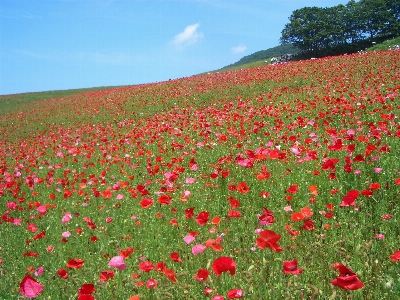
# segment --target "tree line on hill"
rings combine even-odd
[[[345,5],[339,5],[325,8],[311,7],[306,7],[295,10],[289,18],[289,23],[284,26],[280,40],[281,45],[290,44],[308,54],[319,57],[329,55],[335,55],[356,52],[372,45],[400,35],[400,0],[361,0],[357,2],[355,0],[351,0]]]

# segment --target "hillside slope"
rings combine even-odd
[[[281,55],[285,55],[289,53],[291,54],[295,54],[301,51],[297,48],[291,45],[281,45],[265,50],[258,51],[250,55],[245,56],[235,63],[231,64],[220,69],[221,70],[231,67],[247,64],[261,60],[270,59],[268,58],[276,57],[280,57]]]

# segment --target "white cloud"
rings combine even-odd
[[[238,54],[243,52],[246,51],[247,47],[245,45],[241,44],[240,45],[232,47],[231,50],[232,54]]]
[[[200,25],[199,23],[198,23],[187,26],[184,30],[184,31],[180,33],[175,36],[171,43],[177,47],[178,49],[182,49],[190,45],[194,44],[199,40],[204,37],[203,33],[197,31],[197,30]]]

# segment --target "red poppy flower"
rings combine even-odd
[[[357,190],[351,190],[344,196],[341,203],[340,202],[340,207],[351,206],[356,206],[355,201],[358,197],[359,195],[359,191]]]
[[[170,258],[175,262],[182,262],[182,260],[179,256],[179,253],[178,252],[174,252],[170,254]]]
[[[232,258],[224,256],[218,257],[220,258],[215,259],[212,265],[212,268],[214,272],[217,276],[220,276],[223,272],[227,272],[229,271],[232,277],[235,273],[236,267],[236,263]]]
[[[171,269],[165,269],[163,273],[171,282],[176,283],[176,280],[177,282],[175,275],[176,277],[175,271]]]
[[[264,165],[262,166],[261,167],[261,171],[258,175],[257,173],[257,180],[266,180],[271,177],[271,173],[267,171],[266,166]]]
[[[289,261],[284,261],[283,264],[283,273],[288,274],[292,274],[296,275],[301,274],[303,270],[298,268],[297,265],[297,260],[293,260]]]
[[[335,263],[334,266],[340,273],[340,275],[336,279],[332,280],[332,284],[346,290],[356,290],[362,288],[364,285],[358,278],[356,274],[350,269],[343,265],[339,263]]]
[[[78,300],[95,300],[95,298],[90,294],[81,294],[83,295],[79,295],[77,299]]]
[[[32,232],[36,232],[38,229],[36,225],[31,223],[29,223],[27,227],[27,231],[28,230]]]
[[[365,161],[364,157],[360,154],[359,154],[355,156],[353,160],[355,162],[363,162]]]
[[[312,209],[308,207],[304,207],[301,209],[301,213],[304,217],[305,218],[310,218],[313,214],[312,210],[310,210]]]
[[[209,217],[209,213],[207,211],[203,211],[199,213],[195,219],[195,220],[200,226],[204,226],[208,221]]]
[[[228,291],[227,296],[229,299],[233,299],[242,298],[243,294],[243,290],[241,289],[232,289]]]
[[[70,190],[66,189],[64,192],[64,193],[63,197],[66,198],[68,198],[72,196],[72,192]]]
[[[218,239],[208,239],[206,242],[206,246],[207,248],[211,247],[214,251],[218,252],[222,251],[223,247],[221,244],[220,246],[221,238],[216,238]]]
[[[242,182],[238,184],[237,187],[237,191],[240,193],[245,194],[249,192],[250,190],[246,183],[247,182]]]
[[[121,249],[119,253],[119,255],[125,258],[129,258],[129,256],[133,253],[135,249],[130,247],[126,248],[128,249]]]
[[[310,187],[308,188],[311,194],[315,195],[313,196],[318,196],[318,192],[317,187],[316,185],[310,185],[312,186],[308,186]]]
[[[139,269],[145,272],[149,272],[154,269],[154,265],[149,261],[143,261],[145,262],[141,262],[139,266]]]
[[[112,270],[105,270],[100,273],[100,281],[101,281],[105,282],[114,277],[114,271]]]
[[[298,192],[298,184],[294,184],[290,186],[287,190],[288,193],[295,194]]]
[[[275,222],[274,216],[272,211],[264,208],[262,208],[263,212],[263,214],[258,216],[258,218],[260,221],[260,225],[269,225]]]
[[[193,217],[194,215],[194,207],[189,207],[191,208],[187,208],[185,211],[185,215],[186,219],[189,219]]]
[[[392,255],[390,255],[391,260],[395,262],[400,261],[400,250],[396,250]]]
[[[373,190],[379,190],[380,188],[380,184],[378,183],[371,183],[370,185],[370,189]]]
[[[45,237],[46,235],[44,231],[43,231],[39,233],[34,236],[33,239],[34,240],[40,239]]]
[[[172,199],[173,198],[165,194],[164,194],[162,195],[158,198],[158,202],[163,205],[170,205],[170,203]]]
[[[159,272],[163,273],[167,268],[167,265],[163,262],[161,261],[157,263],[155,267],[155,269],[158,273]]]
[[[78,296],[89,295],[93,294],[91,293],[96,293],[96,291],[94,287],[94,284],[82,284],[81,288],[78,291]],[[80,297],[79,299],[81,299]],[[84,297],[83,299],[85,299]]]
[[[299,221],[304,219],[304,215],[300,212],[294,212],[291,216],[291,220],[294,221]]]
[[[58,274],[60,278],[65,279],[69,278],[68,277],[68,275],[65,269],[59,269],[56,273]]]
[[[150,198],[145,198],[141,200],[140,203],[140,204],[142,208],[147,208],[153,205],[153,200]]]
[[[240,211],[234,210],[229,210],[228,213],[228,218],[237,218],[241,217],[241,215]]]
[[[370,144],[368,145],[367,146],[365,152],[365,156],[370,156],[375,149],[376,151],[377,147],[374,145]]]
[[[100,194],[106,199],[111,199],[112,197],[112,193],[111,189],[107,189],[105,190]]]
[[[148,279],[148,280],[146,284],[146,286],[148,289],[152,288],[156,288],[158,284],[157,280],[156,280],[152,278]]]
[[[72,259],[67,262],[67,267],[69,268],[78,269],[82,268],[83,265],[85,261],[80,259]]]
[[[362,190],[361,193],[363,196],[368,197],[372,197],[373,195],[373,191],[369,189],[365,189],[367,190]]]
[[[198,282],[202,282],[206,280],[208,278],[209,274],[208,270],[204,269],[199,269],[196,276],[193,276],[193,278],[195,278]]]
[[[218,225],[220,223],[221,219],[221,218],[217,216],[215,217],[211,220],[212,225],[213,224],[214,225]]]
[[[256,245],[262,249],[269,248],[273,251],[275,252],[279,252],[283,251],[283,250],[277,242],[278,242],[281,237],[281,235],[280,235],[275,232],[271,230],[264,230],[260,232],[259,236],[260,237],[256,239]]]
[[[236,208],[240,206],[240,202],[236,199],[231,196],[227,198],[229,199],[228,200],[230,203],[231,208]]]
[[[315,230],[314,226],[314,222],[310,219],[306,220],[305,219],[302,227],[302,229],[306,230],[313,231]]]

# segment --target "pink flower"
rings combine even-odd
[[[8,202],[7,204],[7,208],[12,209],[10,210],[15,210],[18,206],[18,204],[14,202]]]
[[[152,278],[151,278],[149,279],[148,280],[146,286],[148,289],[157,287],[158,282],[156,282],[158,281]]]
[[[207,247],[201,244],[198,244],[192,247],[192,251],[193,255],[196,255],[205,251]]]
[[[126,266],[125,262],[124,261],[124,257],[122,256],[114,256],[110,261],[108,264],[108,266],[117,268],[117,269],[121,270],[125,270]]]
[[[71,233],[68,231],[62,233],[62,237],[66,238],[70,237]]]
[[[37,210],[39,213],[44,214],[45,214],[47,210],[46,206],[42,205],[38,207]]]
[[[376,238],[381,240],[385,238],[386,237],[382,234],[378,234],[377,233]]]
[[[189,244],[195,240],[195,237],[189,234],[190,235],[185,236],[183,239],[186,244]]]
[[[186,184],[192,184],[197,180],[195,178],[186,178]]]
[[[292,207],[289,205],[287,206],[285,206],[284,209],[285,212],[289,212],[292,211]]]
[[[72,219],[72,214],[69,212],[67,212],[62,218],[61,220],[64,224],[68,222]]]
[[[189,197],[191,194],[191,192],[187,190],[186,190],[182,192],[182,196],[187,197]]]
[[[44,271],[44,267],[42,266],[38,268],[34,273],[35,276],[37,277],[41,275]]]
[[[40,294],[43,290],[43,285],[39,284],[31,275],[27,274],[26,275],[20,284],[20,293],[24,296],[28,298],[34,298]]]
[[[116,198],[116,200],[123,200],[124,199],[124,195],[122,194],[118,194]]]
[[[349,129],[348,131],[347,129],[347,134],[350,136],[355,134],[355,130],[351,129]]]

